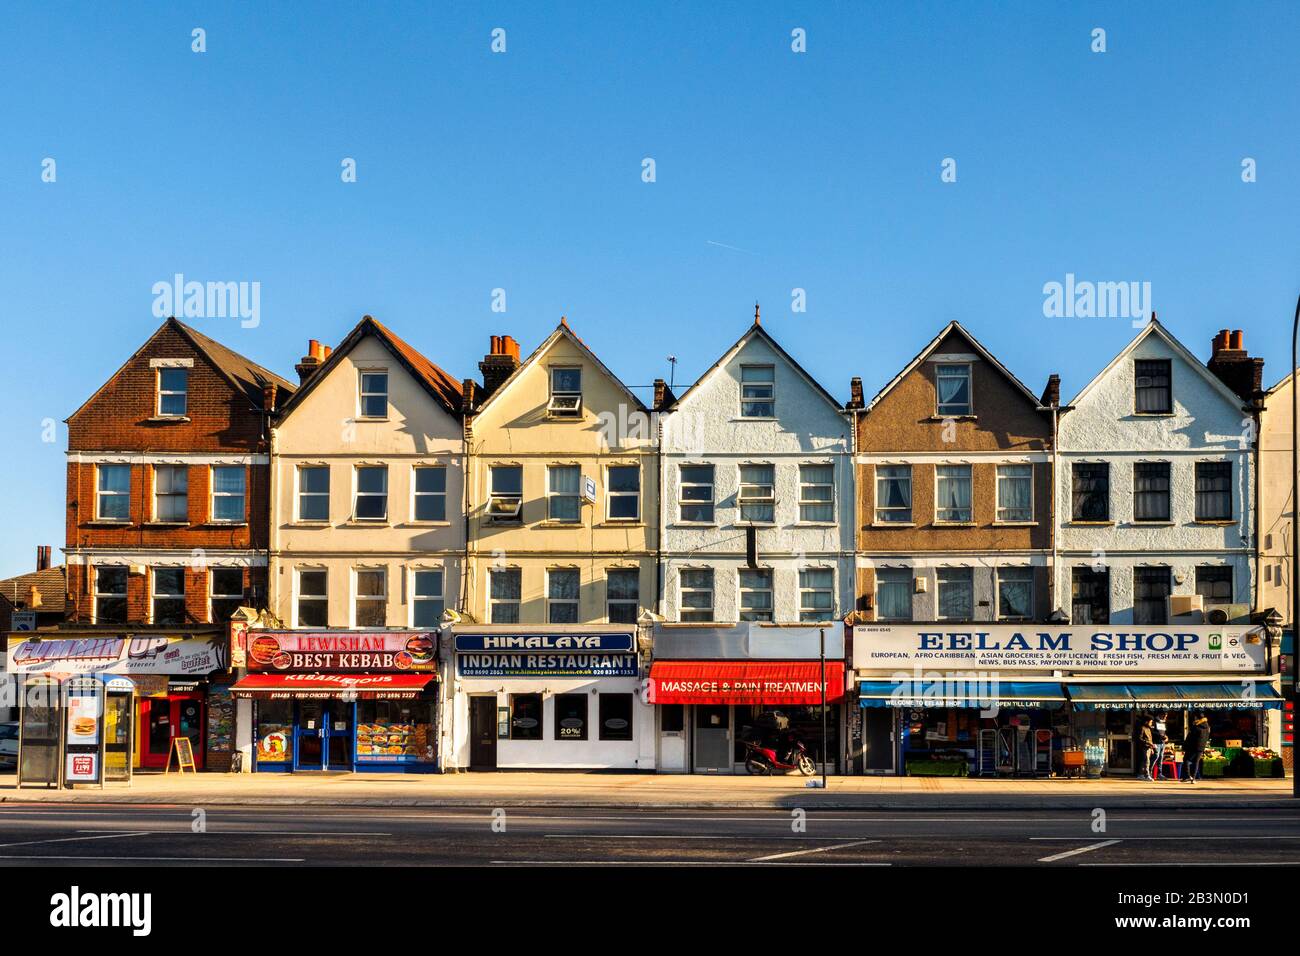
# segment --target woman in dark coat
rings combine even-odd
[[[1185,742],[1183,768],[1184,772],[1183,780],[1194,784],[1200,771],[1204,751],[1208,743],[1209,733],[1209,722],[1204,713],[1197,713],[1189,730]]]

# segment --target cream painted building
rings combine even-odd
[[[1255,609],[1259,611],[1276,610],[1288,625],[1292,620],[1291,564],[1295,539],[1295,504],[1292,495],[1292,447],[1293,377],[1289,374],[1267,393],[1261,418],[1259,445],[1259,562]]]

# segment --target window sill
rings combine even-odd
[[[918,525],[913,521],[888,521],[884,522],[878,521],[874,521],[866,527],[883,529],[894,528],[914,528]]]
[[[294,528],[308,528],[319,529],[332,527],[329,521],[315,520],[299,520],[286,523],[285,527]]]
[[[838,522],[834,521],[799,521],[794,523],[790,526],[801,528],[833,528],[838,526]]]
[[[1132,414],[1137,417],[1148,418],[1164,418],[1175,417],[1175,414],[1172,410],[1168,411],[1136,411]]]
[[[700,530],[717,528],[720,526],[715,522],[675,522],[668,525],[669,528],[693,529]]]
[[[645,527],[645,523],[639,520],[629,519],[607,519],[597,523],[597,527],[621,528],[640,528]]]
[[[221,521],[213,520],[194,526],[200,528],[233,528],[248,527],[249,523],[245,521]]]
[[[1136,527],[1163,528],[1161,527],[1175,527],[1175,522],[1168,520],[1135,520],[1131,521],[1131,526]]]
[[[142,524],[146,528],[156,528],[160,529],[173,528],[181,528],[190,526],[188,521],[153,521]]]
[[[937,413],[930,416],[928,420],[932,422],[944,422],[949,420],[972,421],[978,421],[978,416],[973,413],[951,414],[941,414]]]
[[[191,418],[187,416],[177,416],[155,415],[145,420],[145,424],[191,423]]]
[[[411,521],[398,523],[393,527],[402,528],[439,527],[450,527],[452,522],[445,520],[413,520]]]
[[[994,520],[993,525],[999,527],[1034,527],[1040,523],[1032,520],[1026,521],[998,521]]]
[[[343,525],[353,527],[390,527],[389,519],[366,519],[350,518]]]
[[[531,527],[545,529],[580,529],[586,526],[580,521],[561,521],[548,519],[537,523]]]
[[[1235,526],[1238,522],[1234,519],[1195,519],[1192,523],[1198,525],[1204,526],[1225,527]]]
[[[742,528],[774,528],[778,526],[775,521],[746,521],[742,519],[734,522],[733,527]]]
[[[1095,521],[1085,520],[1072,520],[1065,523],[1067,526],[1090,527],[1113,527],[1116,522],[1109,520],[1099,520]]]
[[[937,520],[933,522],[932,527],[939,528],[971,528],[978,527],[978,523],[974,521],[939,521]]]
[[[130,527],[134,524],[129,520],[103,519],[96,519],[82,523],[82,527]]]
[[[357,416],[353,421],[356,423],[385,423],[390,420],[388,416],[378,417]]]
[[[730,419],[731,423],[748,422],[775,422],[780,420],[775,416],[741,416]]]

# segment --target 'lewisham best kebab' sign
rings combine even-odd
[[[1011,671],[1038,670],[1132,672],[1263,672],[1267,661],[1267,639],[1262,628],[1243,626],[1181,625],[1110,625],[1098,626],[986,624],[946,628],[941,624],[917,625],[857,625],[853,632],[853,662],[856,669],[877,671],[919,668],[970,668]]]
[[[250,630],[247,635],[247,667],[250,672],[308,672],[393,671],[423,672],[436,670],[436,635],[423,632],[346,632]]]

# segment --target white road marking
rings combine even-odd
[[[774,866],[783,864],[770,862],[711,860],[706,861],[692,860],[673,860],[669,861],[655,860],[640,861],[582,860],[489,860],[493,865],[548,866],[618,866],[622,865],[639,866]],[[893,866],[890,862],[809,862],[801,866],[854,867]]]
[[[816,847],[753,858],[747,861],[752,863],[763,862],[810,854],[827,852],[881,842],[874,839],[868,839],[823,847]]]
[[[1178,835],[1154,836],[1131,836],[1126,834],[1121,839],[1127,841],[1160,841],[1173,840],[1184,841],[1197,840],[1204,841],[1275,840],[1298,840],[1300,836],[1280,835],[1249,835],[1227,834],[1221,836],[1209,835],[1182,836]],[[1030,837],[1034,841],[1077,841],[1081,837]]]
[[[1039,859],[1038,862],[1052,862],[1110,846],[1122,842],[1117,839],[1112,839],[1052,855]]]
[[[1292,867],[1300,865],[1300,861],[1269,861],[1211,862],[1196,860],[1183,862],[1123,862],[1101,863],[1080,863],[1079,866],[1093,866],[1097,867],[1108,866],[1112,867],[1131,866],[1153,867],[1162,866],[1218,866],[1222,867],[1245,866],[1285,866]]]
[[[585,839],[598,840],[602,839],[615,840],[705,840],[718,841],[724,838],[718,835],[686,835],[670,834],[638,835],[616,834],[545,834],[544,838]],[[736,840],[772,841],[777,840],[822,841],[843,840],[844,836],[827,836],[821,837],[797,836],[747,835],[731,833],[724,836],[729,839]],[[867,839],[863,842],[879,842]]]
[[[371,831],[335,831],[326,829],[306,831],[291,831],[275,829],[269,833],[277,837],[290,835],[313,836],[367,836],[390,837],[394,834]],[[235,829],[217,826],[208,828],[204,831],[194,835],[243,835],[247,834],[268,835],[268,831],[264,828]],[[182,828],[166,828],[143,831],[128,831],[132,833],[181,834],[196,832],[189,827]],[[106,832],[102,829],[78,829],[77,833],[95,833]],[[127,836],[127,832],[115,829],[108,832],[121,833]]]
[[[0,848],[7,848],[42,844],[109,839],[135,836],[148,835],[151,831],[114,831],[100,836],[78,836],[37,840],[0,844]]]

